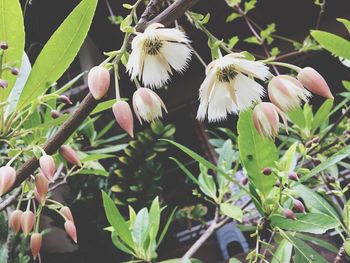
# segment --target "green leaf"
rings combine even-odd
[[[287,114],[290,120],[296,125],[300,128],[303,129],[305,128],[306,123],[303,111],[301,108],[302,107],[296,107],[295,109],[289,110]]]
[[[276,250],[272,259],[271,263],[285,263],[290,262],[292,251],[293,248],[292,244],[285,239],[283,239],[278,246]]]
[[[347,91],[350,91],[350,81],[344,81],[346,80],[342,81],[342,83],[344,87]]]
[[[241,17],[241,15],[237,13],[232,13],[226,18],[226,22],[231,22],[240,17]]]
[[[338,18],[337,21],[343,23],[344,27],[345,26],[349,33],[350,33],[350,21],[346,19],[340,18]]]
[[[58,80],[70,65],[76,56],[85,38],[90,27],[97,3],[97,0],[83,0],[71,13],[54,33],[48,41],[40,53],[34,64],[30,75],[17,104],[17,108],[21,108],[28,105],[39,96],[46,92],[46,91],[52,84]]]
[[[82,72],[76,76],[72,79],[59,89],[54,93],[58,94],[62,94],[68,90],[77,82],[87,73],[87,71],[83,71],[85,72]]]
[[[102,154],[91,154],[93,155],[88,155],[81,159],[82,164],[83,163],[93,161],[102,160],[100,159],[105,159],[109,158],[114,157],[114,155]]]
[[[316,263],[314,262],[321,263],[327,263],[327,260],[325,259],[320,255],[312,248],[303,241],[297,238],[296,238],[289,233],[284,232],[280,232],[282,236],[289,241],[304,260],[303,262]]]
[[[312,133],[314,133],[321,125],[321,124],[327,120],[330,112],[333,106],[333,99],[327,99],[318,110],[315,115],[312,124]]]
[[[160,215],[161,211],[159,203],[159,199],[157,196],[152,202],[149,214],[149,225],[151,229],[152,227],[152,235],[150,238],[151,240],[155,240],[158,232],[159,231],[160,219]],[[153,246],[153,244],[150,244],[150,246]]]
[[[332,244],[321,239],[317,238],[313,236],[305,235],[306,234],[297,233],[295,236],[298,238],[302,239],[306,241],[308,241],[313,244],[323,248],[331,252],[336,253],[338,252],[338,248]]]
[[[198,180],[199,182],[199,186],[202,192],[206,195],[214,200],[216,200],[216,186],[213,177],[205,173],[201,173],[199,176]]]
[[[99,149],[93,150],[87,152],[85,153],[92,154],[101,154],[112,153],[120,151],[125,149],[128,145],[129,144],[118,144],[120,145],[116,145]]]
[[[130,248],[134,248],[134,244],[131,233],[129,230],[128,226],[124,219],[115,205],[112,199],[103,191],[102,192],[103,202],[105,210],[106,215],[109,222],[113,227],[115,232],[117,233],[121,240],[123,240]]]
[[[251,109],[250,109],[240,113],[238,124],[238,143],[240,151],[240,156],[244,167],[247,171],[250,182],[266,197],[275,184],[276,180],[273,176],[266,176],[261,173],[262,169],[266,167],[274,167],[274,163],[278,160],[278,151],[273,141],[260,136],[256,130],[253,123],[253,114]]]
[[[2,61],[3,65],[14,65],[18,68],[21,68],[21,65],[25,41],[24,23],[23,18],[20,2],[19,0],[0,0],[0,41],[5,41],[8,45],[8,49],[4,51]],[[17,77],[11,74],[10,70],[2,71],[1,78],[8,81],[8,88],[0,90],[0,102],[4,102],[8,97],[15,83]]]
[[[304,182],[310,178],[327,169],[337,163],[346,158],[350,155],[350,145],[348,145],[346,146],[323,162],[310,171],[311,172],[307,174],[302,177],[301,178],[299,181],[300,183]]]
[[[109,109],[112,107],[116,100],[114,99],[113,99],[99,103],[95,109],[89,114],[93,115],[91,114],[96,114]]]
[[[311,190],[307,187],[303,185],[299,184],[300,185],[293,186],[293,188],[292,189],[299,193],[299,195],[303,200],[306,205],[307,208],[312,212],[319,212],[329,216],[339,221],[339,218],[337,213],[333,207],[324,199],[318,194]]]
[[[350,59],[350,42],[345,39],[334,34],[322,31],[321,31],[316,30],[311,32],[311,34],[320,45],[327,50],[333,54],[339,57],[341,57],[345,59]]]
[[[227,203],[223,203],[221,204],[220,205],[220,209],[221,213],[240,222],[242,222],[243,214],[243,212],[241,208],[237,206]]]
[[[282,229],[291,231],[304,232],[316,234],[324,234],[327,230],[335,228],[339,226],[339,222],[334,218],[324,214],[318,213],[308,213],[306,214],[296,214],[297,220],[289,219],[281,215],[277,214],[271,216],[271,224],[276,227],[278,227]]]
[[[221,147],[219,158],[217,164],[218,168],[223,170],[223,171],[227,172],[231,170],[235,154],[234,153],[232,142],[229,138],[228,140],[226,140],[222,148]],[[218,174],[217,178],[220,190],[223,186],[224,186],[226,181],[225,177],[221,176],[221,174]]]
[[[163,229],[160,236],[156,246],[156,249],[160,245],[172,221],[175,213],[176,212],[176,208],[174,208],[167,221],[166,224]]]
[[[142,208],[137,214],[133,225],[132,232],[133,239],[136,244],[136,246],[137,244],[140,248],[147,237],[147,236],[149,229],[149,217],[147,208]]]
[[[282,157],[279,162],[279,169],[283,171],[289,172],[290,171],[294,168],[292,165],[295,160],[296,156],[296,151],[298,144],[298,142],[296,142],[292,144]]]

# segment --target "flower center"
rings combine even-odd
[[[146,54],[150,55],[154,55],[158,54],[160,50],[163,45],[163,44],[158,38],[154,38],[152,39],[147,39],[144,44],[144,49],[146,53]]]
[[[229,82],[234,79],[237,75],[237,72],[235,70],[233,65],[229,65],[229,66],[224,67],[217,71],[217,77],[220,82]]]

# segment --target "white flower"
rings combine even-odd
[[[282,111],[287,112],[287,111],[297,107],[301,104],[302,101],[307,102],[311,94],[308,90],[306,90],[300,82],[296,79],[290,76],[286,75],[280,75],[272,78],[268,85],[268,94],[271,101],[273,103],[281,109]]]
[[[147,88],[140,88],[135,91],[135,92],[133,96],[133,105],[134,111],[140,123],[142,123],[141,119],[146,120],[144,121],[150,122],[161,117],[162,117],[162,108],[167,112],[166,108],[163,102],[159,96],[154,92],[151,90]]]
[[[188,65],[191,55],[191,51],[187,44],[190,42],[186,35],[178,29],[172,28],[173,29],[165,28],[162,24],[156,23],[147,27],[144,33],[138,33],[132,42],[132,50],[126,67],[133,80],[137,77],[147,86],[152,87],[159,87],[165,84],[169,79],[172,74],[172,68],[176,71],[180,73],[184,72]]]
[[[233,53],[225,56],[210,63],[207,68],[206,73],[206,77],[200,88],[200,104],[197,115],[198,119],[203,120],[208,114],[208,121],[218,121],[226,118],[228,113],[236,113],[249,107],[255,102],[260,101],[260,97],[264,95],[264,88],[253,79],[257,78],[261,80],[265,80],[271,75],[267,66],[266,66],[261,62],[246,60],[243,55],[239,53]]]

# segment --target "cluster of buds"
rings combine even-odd
[[[296,108],[300,105],[302,101],[307,102],[311,95],[310,91],[314,93],[329,99],[333,99],[333,96],[326,81],[317,71],[309,67],[307,67],[299,70],[297,78],[286,75],[279,75],[272,78],[268,85],[268,95],[271,103],[264,102],[257,105],[254,109],[254,124],[256,129],[261,136],[270,138],[274,138],[278,133],[279,119],[278,114],[282,117],[284,123],[287,129],[287,122],[284,113]]]
[[[296,199],[293,202],[293,208],[299,212],[303,213],[306,214],[305,207],[302,202]],[[296,220],[297,218],[294,212],[291,210],[287,208],[284,208],[283,211],[283,215],[287,218],[291,219]]]

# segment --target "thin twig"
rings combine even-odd
[[[335,259],[334,259],[333,263],[340,263],[342,260],[342,258],[345,254],[345,249],[343,244],[338,251],[338,252]]]
[[[6,208],[10,205],[17,200],[17,199],[21,192],[21,187],[18,187],[9,197],[0,203],[0,211],[4,210]]]

